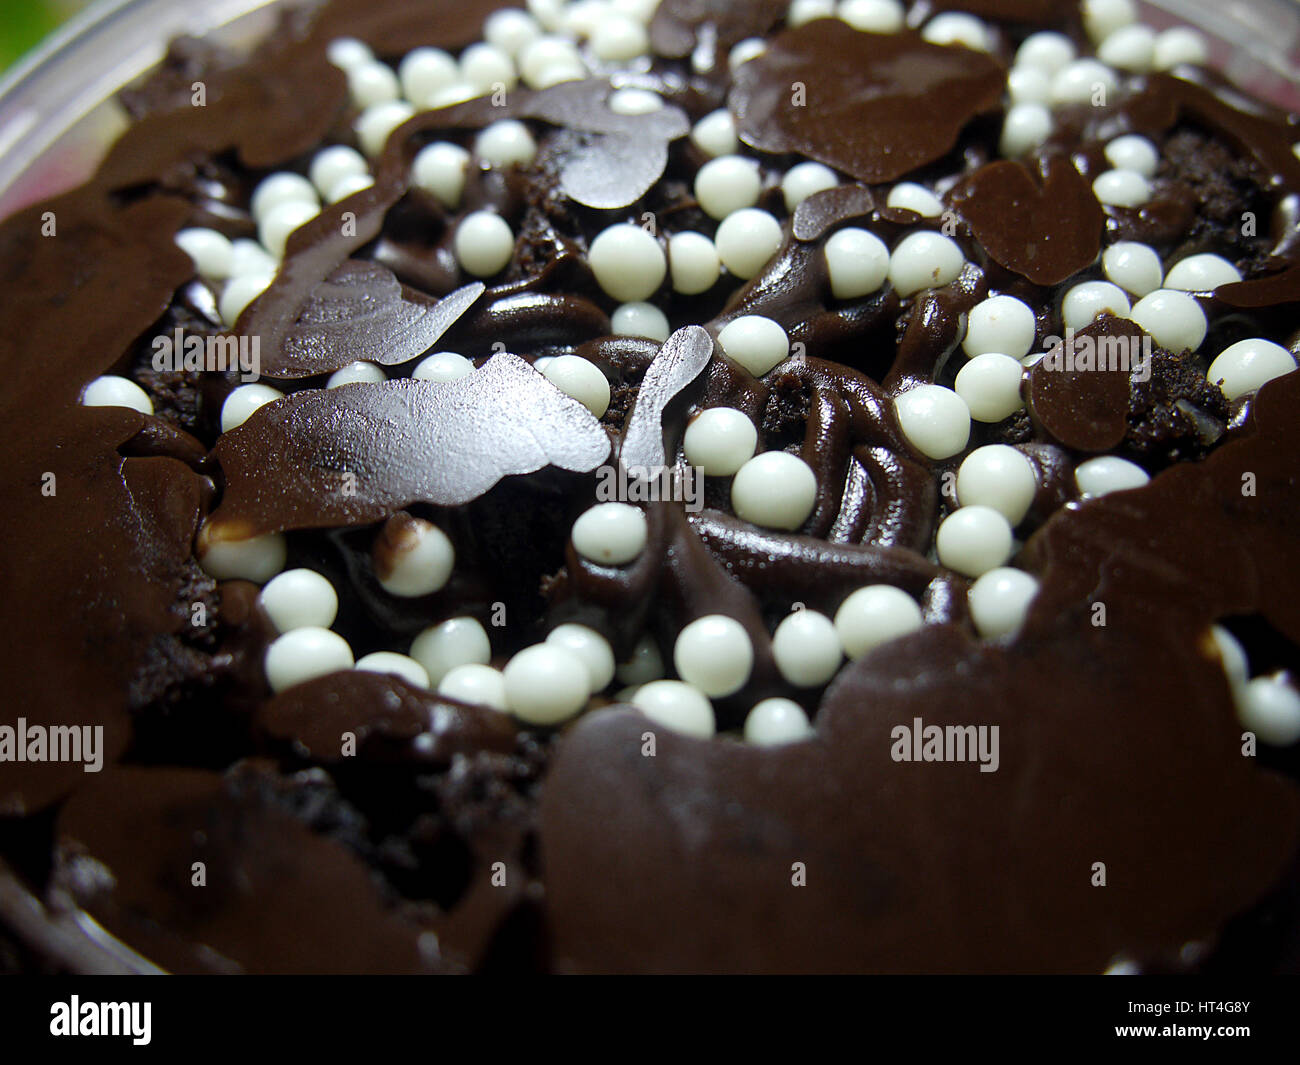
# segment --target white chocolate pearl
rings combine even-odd
[[[746,717],[743,733],[745,741],[751,745],[763,747],[778,746],[805,740],[814,734],[804,709],[792,700],[781,698],[770,698],[761,701],[752,708]]]
[[[370,48],[363,42],[354,38],[334,38],[327,47],[327,58],[331,64],[346,71],[349,67],[372,60],[373,54]]]
[[[1085,29],[1094,43],[1100,43],[1117,30],[1138,21],[1138,14],[1136,6],[1131,0],[1083,0],[1082,12]]]
[[[1243,647],[1231,632],[1219,625],[1212,625],[1210,631],[1218,650],[1222,667],[1234,691],[1249,680],[1249,669],[1247,657]]]
[[[452,669],[469,664],[486,665],[491,659],[490,643],[486,632],[478,620],[472,617],[456,617],[425,629],[414,638],[408,654],[425,669],[432,684],[437,685]]]
[[[219,313],[224,323],[229,327],[233,327],[244,310],[269,287],[273,279],[270,274],[250,273],[233,276],[223,287],[218,305]]]
[[[819,18],[829,18],[833,16],[835,11],[835,0],[792,0],[786,15],[786,24],[791,27],[798,27]]]
[[[368,171],[363,157],[352,149],[345,146],[335,146],[317,154],[311,165],[312,177],[325,199],[331,203],[337,202],[349,195],[373,185],[374,180]],[[331,155],[335,152],[348,154]]]
[[[913,598],[901,590],[889,585],[879,584],[857,589],[846,598],[836,613],[834,624],[846,654],[851,659],[855,660],[880,645],[921,628],[923,621],[921,610]]]
[[[284,393],[270,386],[259,383],[239,385],[228,395],[223,403],[220,416],[221,432],[227,433],[241,425],[260,408],[284,397]]]
[[[536,19],[525,11],[508,7],[494,12],[484,20],[483,32],[485,40],[512,57],[517,56],[522,49],[542,34],[542,29]]]
[[[343,637],[327,629],[306,626],[281,635],[267,648],[264,661],[264,669],[270,688],[277,693],[309,680],[335,672],[352,669],[354,662],[351,648]]]
[[[466,171],[470,158],[470,153],[460,146],[445,142],[434,142],[421,149],[414,158],[410,177],[414,184],[430,192],[446,206],[455,207],[459,205],[466,179]]]
[[[772,643],[773,658],[783,679],[794,687],[805,688],[817,687],[827,682],[834,676],[844,656],[837,632],[831,619],[816,611],[802,609],[795,611],[780,622],[775,631]]]
[[[354,128],[363,151],[368,155],[374,157],[381,153],[390,134],[415,114],[415,106],[405,101],[389,101],[368,106],[354,121]]]
[[[709,699],[693,685],[673,680],[654,680],[639,687],[630,701],[653,723],[681,734],[701,739],[711,738],[715,734],[716,724],[713,709]]]
[[[501,120],[488,125],[477,137],[474,144],[475,155],[491,166],[502,168],[513,164],[526,165],[534,159],[537,149],[536,143],[527,126],[522,122],[515,120]]]
[[[731,476],[754,456],[757,445],[757,430],[750,418],[740,410],[728,407],[713,407],[703,411],[688,424],[684,436],[684,453],[688,463],[701,469],[706,476]]]
[[[936,195],[922,185],[910,182],[903,182],[892,186],[887,197],[887,206],[891,208],[911,210],[923,217],[936,217],[942,214],[943,205]]]
[[[1023,520],[1033,501],[1038,487],[1034,466],[1023,453],[1008,445],[994,444],[977,448],[966,457],[959,468],[956,485],[957,497],[961,506],[978,505],[992,508],[1002,514],[1011,526],[1016,526]]]
[[[1024,358],[1032,346],[1036,331],[1036,322],[1033,310],[1021,300],[1006,294],[987,298],[974,306],[969,313],[963,349],[969,357],[991,352],[1001,353],[1017,359]]]
[[[768,212],[754,208],[746,208],[732,213],[719,224],[716,235],[716,245],[721,261],[733,275],[743,280],[753,278],[779,250],[783,238],[781,224]]]
[[[401,93],[397,75],[385,64],[374,60],[347,68],[347,75],[349,93],[353,104],[361,108],[384,102],[397,100]]]
[[[259,595],[260,604],[280,633],[303,627],[329,628],[334,622],[338,608],[338,597],[330,581],[321,574],[309,569],[299,568],[279,573],[264,586]]]
[[[732,154],[737,151],[739,144],[732,115],[725,109],[718,109],[704,116],[693,126],[689,139],[707,156],[715,158]]]
[[[1007,92],[1012,104],[1048,104],[1051,99],[1051,78],[1048,71],[1036,66],[1022,64],[1012,68],[1007,77]]]
[[[181,230],[175,234],[175,243],[189,255],[198,274],[206,280],[223,280],[230,275],[233,256],[233,247],[231,241],[221,233],[209,228],[196,227]]]
[[[1217,384],[1228,400],[1234,400],[1261,387],[1265,383],[1296,370],[1296,361],[1288,350],[1280,345],[1262,338],[1252,338],[1239,341],[1224,349],[1211,364],[1207,373],[1207,380],[1212,384]]]
[[[240,539],[211,539],[209,526],[205,524],[200,530],[196,544],[196,556],[203,570],[217,580],[245,579],[258,583],[265,583],[283,569],[287,555],[287,546],[284,536],[278,532]]]
[[[651,681],[664,677],[664,665],[658,646],[652,638],[645,636],[638,641],[629,660],[616,668],[616,677],[624,684],[630,686],[639,686]]]
[[[641,554],[647,542],[648,532],[645,514],[638,508],[627,503],[599,503],[585,511],[574,523],[571,534],[574,549],[580,556],[596,564],[607,566],[619,566],[629,563]]]
[[[526,46],[518,57],[519,72],[530,87],[535,89],[547,87],[555,82],[548,80],[563,72],[579,71],[579,76],[585,75],[585,68],[574,44],[569,39],[545,34]]]
[[[1164,280],[1164,288],[1196,292],[1211,291],[1220,285],[1242,281],[1241,274],[1231,262],[1215,254],[1196,254],[1183,259],[1170,268]]]
[[[607,105],[611,112],[624,115],[639,115],[655,113],[663,109],[664,105],[663,98],[653,91],[636,88],[626,88],[617,90],[610,95]]]
[[[702,209],[714,219],[723,220],[734,211],[753,206],[758,200],[761,189],[761,178],[757,161],[737,155],[725,155],[710,160],[699,169],[694,180],[694,194]]]
[[[902,4],[896,0],[841,0],[836,9],[836,16],[856,30],[882,34],[899,32],[904,26],[904,12]]]
[[[645,53],[649,47],[648,35],[644,26],[630,17],[617,14],[610,14],[598,22],[590,40],[592,51],[598,58],[610,62],[625,62]]]
[[[391,565],[387,576],[375,572],[380,586],[391,595],[404,598],[422,597],[438,591],[445,585],[452,572],[455,560],[455,550],[450,540],[440,528],[426,521],[418,519],[408,523],[402,528],[400,542],[392,545]]]
[[[782,451],[772,451],[757,455],[742,465],[735,475],[731,488],[731,504],[737,516],[756,525],[789,531],[797,530],[811,514],[816,501],[817,482],[814,472],[801,458]]]
[[[262,180],[253,193],[250,200],[250,211],[255,221],[260,222],[263,217],[275,208],[287,203],[305,203],[319,209],[320,202],[316,188],[305,178],[293,172],[276,172]]]
[[[554,358],[544,367],[543,376],[563,392],[579,402],[598,418],[602,417],[608,408],[610,400],[610,391],[608,380],[596,365],[581,356],[566,354]]]
[[[1118,242],[1105,249],[1102,257],[1103,269],[1108,279],[1129,293],[1140,298],[1161,287],[1163,280],[1163,267],[1159,256],[1150,246],[1136,242]]]
[[[1148,332],[1161,347],[1176,353],[1185,350],[1195,351],[1204,340],[1208,327],[1205,315],[1197,301],[1187,293],[1161,288],[1146,295],[1134,305],[1128,317]]]
[[[718,333],[718,342],[726,356],[742,366],[755,376],[761,376],[786,359],[789,353],[789,341],[786,333],[779,323],[767,317],[756,315],[743,315],[727,323]]]
[[[888,278],[900,296],[910,296],[924,289],[947,285],[959,276],[964,265],[964,258],[959,244],[944,235],[931,232],[916,232],[904,237],[894,249],[891,255]]]
[[[364,361],[356,361],[336,371],[329,377],[326,387],[331,389],[354,383],[381,383],[387,380],[385,373],[380,367],[372,363]]]
[[[686,295],[694,295],[706,291],[716,283],[720,275],[721,263],[716,247],[711,239],[702,234],[694,232],[684,232],[671,235],[668,244],[668,258],[671,274],[671,280],[674,291]]]
[[[891,259],[889,249],[882,240],[867,230],[855,227],[845,227],[832,234],[826,242],[824,250],[832,293],[836,299],[855,299],[871,294],[882,287],[889,273]]]
[[[507,90],[515,88],[518,77],[514,62],[508,54],[491,44],[481,42],[468,46],[461,55],[459,61],[460,77],[480,93],[489,93],[499,85]]]
[[[724,697],[738,691],[748,680],[753,666],[753,649],[748,634],[740,623],[727,615],[715,614],[699,618],[687,625],[678,636],[674,646],[674,663],[678,676],[711,698]]]
[[[83,390],[80,403],[85,406],[97,407],[102,406],[126,407],[147,415],[154,414],[153,404],[147,392],[132,380],[118,375],[106,375],[93,379]]]
[[[622,303],[611,316],[611,332],[616,335],[643,337],[662,342],[666,341],[671,331],[669,322],[665,314],[655,305],[645,302]]]
[[[474,372],[473,362],[461,355],[453,352],[437,352],[418,362],[411,375],[415,379],[445,383],[461,379],[468,376]]]
[[[588,670],[580,658],[566,648],[552,644],[542,643],[527,648],[517,654],[508,662],[503,671],[506,707],[517,717],[530,724],[549,725],[557,724],[578,714],[585,706],[590,695]]]
[[[289,202],[277,206],[263,215],[258,227],[259,239],[268,252],[277,259],[283,258],[288,237],[300,227],[318,216],[320,210],[311,204],[300,202]]]
[[[609,6],[616,11],[627,15],[644,24],[650,24],[659,6],[660,0],[609,0]]]
[[[563,11],[563,28],[569,33],[579,38],[588,38],[592,36],[600,22],[611,14],[611,6],[607,0],[572,0]]]
[[[1117,169],[1102,172],[1092,183],[1093,192],[1099,202],[1109,205],[1131,208],[1140,206],[1150,199],[1152,188],[1146,178],[1136,171]]]
[[[977,577],[1004,564],[1010,556],[1013,549],[1012,529],[1006,518],[998,511],[988,506],[970,505],[953,512],[940,523],[936,537],[936,551],[941,564],[965,576]]]
[[[643,302],[661,286],[667,271],[666,257],[658,241],[644,229],[630,223],[621,223],[605,228],[591,243],[588,255],[589,264],[601,288],[611,297],[621,302]]]
[[[354,668],[361,671],[394,675],[417,688],[427,689],[431,687],[427,671],[417,662],[408,656],[388,651],[371,652],[357,660]]]
[[[502,712],[507,711],[506,688],[502,672],[485,664],[474,663],[454,666],[437,682],[437,693],[441,696],[472,705],[483,705]]]
[[[973,420],[988,423],[1000,422],[1022,408],[1024,404],[1020,396],[1020,386],[1023,367],[1018,359],[995,352],[986,352],[971,359],[957,374],[954,386],[956,393],[966,404]]]
[[[767,46],[763,39],[755,37],[742,40],[732,47],[728,55],[728,69],[734,72],[741,65],[767,52]]]
[[[1154,52],[1154,67],[1159,70],[1169,70],[1181,64],[1203,65],[1209,60],[1209,48],[1205,37],[1200,33],[1188,27],[1174,27],[1161,32],[1156,38]]]
[[[1051,99],[1054,106],[1090,103],[1099,88],[1104,88],[1105,98],[1108,102],[1120,86],[1113,70],[1093,58],[1083,58],[1074,60],[1056,73],[1052,80]]]
[[[1289,746],[1300,741],[1300,694],[1279,675],[1270,677],[1258,677],[1246,683],[1237,700],[1237,711],[1239,722],[1267,745],[1279,747]]]
[[[568,62],[558,63],[544,69],[535,81],[530,87],[536,89],[543,89],[565,82],[583,80],[589,76],[586,66],[579,60]]]
[[[1072,41],[1063,34],[1047,31],[1040,31],[1032,34],[1024,40],[1017,50],[1015,57],[1015,65],[1033,67],[1050,72],[1055,72],[1075,59],[1077,52]]]
[[[938,385],[922,384],[894,397],[895,413],[901,430],[910,444],[928,458],[937,460],[952,456],[964,449],[969,439],[970,413],[964,401],[956,392]]]
[[[274,275],[279,265],[257,241],[241,237],[232,242],[231,260],[229,274],[231,279],[249,275]]]
[[[581,661],[588,672],[590,691],[597,692],[604,690],[614,679],[616,665],[612,649],[609,644],[601,634],[590,628],[579,624],[567,623],[559,626],[546,636],[546,642],[564,648],[572,653]]]
[[[1008,158],[1016,158],[1044,144],[1052,132],[1053,122],[1050,112],[1044,104],[1035,102],[1016,103],[1007,111],[999,142],[999,153]]]
[[[1097,48],[1097,56],[1102,62],[1119,69],[1132,72],[1147,72],[1153,67],[1156,35],[1154,30],[1144,25],[1130,25],[1118,29],[1105,38]]]
[[[543,29],[549,32],[554,32],[563,28],[566,22],[565,0],[526,0],[526,5],[529,13],[533,16]]]
[[[933,44],[946,45],[962,45],[973,50],[986,52],[991,50],[991,35],[989,29],[983,22],[971,15],[958,12],[945,12],[937,15],[926,24],[922,32],[923,39]]]
[[[490,277],[501,271],[510,261],[514,247],[514,235],[508,223],[499,215],[489,211],[481,210],[470,213],[462,220],[457,228],[454,240],[454,249],[457,260],[465,271],[474,276],[484,278]]]
[[[1074,286],[1065,293],[1062,305],[1062,317],[1067,328],[1078,330],[1090,324],[1103,312],[1122,317],[1128,316],[1132,308],[1126,294],[1119,286],[1104,281],[1089,281]]]
[[[837,187],[839,183],[838,177],[832,169],[816,161],[806,161],[793,166],[783,177],[781,185],[784,201],[788,211],[793,212],[802,201],[819,192]]]
[[[1136,172],[1146,178],[1153,177],[1158,166],[1159,156],[1156,146],[1147,138],[1133,133],[1112,139],[1106,146],[1104,152],[1107,161],[1116,169]]]
[[[975,627],[981,636],[991,639],[1017,632],[1023,624],[1030,604],[1038,592],[1039,581],[1031,575],[1015,568],[1002,567],[986,572],[973,583],[968,593],[968,602]]]
[[[421,47],[413,50],[404,57],[398,68],[398,77],[404,95],[408,101],[421,106],[438,93],[461,79],[460,70],[455,58],[444,50],[427,47]]]
[[[1098,497],[1114,492],[1140,487],[1150,481],[1149,475],[1140,467],[1125,459],[1108,455],[1090,459],[1080,464],[1075,471],[1075,483],[1083,497]]]

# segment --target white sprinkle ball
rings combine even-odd
[[[421,360],[412,371],[412,378],[443,383],[459,380],[473,373],[474,367],[471,360],[455,352],[444,351],[434,353]]]
[[[921,384],[897,396],[893,400],[895,412],[901,431],[911,445],[928,458],[936,460],[952,456],[964,449],[969,439],[970,425],[970,411],[960,396],[952,390],[935,384]]]
[[[1051,99],[1051,77],[1048,71],[1038,66],[1023,64],[1012,67],[1007,77],[1007,92],[1012,104],[1016,105],[1027,104],[1047,105]]]
[[[1092,183],[1093,192],[1099,202],[1107,205],[1130,208],[1141,206],[1151,198],[1152,189],[1148,180],[1136,171],[1117,169],[1102,172]]]
[[[1209,59],[1209,47],[1205,36],[1189,27],[1173,27],[1161,32],[1156,38],[1154,52],[1154,65],[1156,69],[1166,71],[1180,65],[1205,65]]]
[[[573,717],[584,709],[590,695],[590,681],[587,667],[579,657],[563,646],[542,642],[522,650],[509,661],[503,671],[506,704],[510,712],[527,723],[539,725],[554,725]]]
[[[1258,738],[1268,745],[1278,747],[1290,746],[1300,741],[1300,693],[1280,675],[1255,677],[1245,685],[1238,699],[1238,717],[1243,727],[1255,733]]]
[[[254,273],[234,275],[224,286],[218,303],[219,313],[224,323],[229,327],[233,327],[244,310],[269,287],[273,279],[272,274]]]
[[[326,200],[331,204],[339,202],[360,191],[373,187],[375,178],[368,174],[363,175],[352,175],[343,177],[330,188],[326,195]]]
[[[599,20],[590,39],[592,52],[599,58],[608,62],[626,62],[647,52],[650,43],[646,29],[639,21],[621,14],[612,13]]]
[[[904,25],[905,14],[902,4],[897,0],[841,0],[836,9],[836,16],[855,29],[865,32],[883,34],[900,32]]]
[[[348,68],[347,75],[349,92],[353,105],[363,108],[380,103],[397,100],[402,93],[397,76],[386,64],[378,61],[369,61]]]
[[[1020,393],[1021,376],[1024,368],[1018,359],[996,352],[986,352],[976,356],[964,365],[957,375],[954,386],[956,393],[966,404],[973,420],[986,423],[997,423],[1009,417],[1024,406]]]
[[[742,40],[732,47],[728,55],[728,69],[734,72],[741,65],[764,54],[767,50],[767,46],[764,40],[758,37],[753,37]]]
[[[1296,362],[1290,351],[1278,344],[1262,338],[1249,338],[1237,342],[1224,349],[1212,362],[1207,373],[1207,380],[1212,384],[1217,384],[1227,398],[1232,401],[1256,390],[1269,381],[1296,370]]]
[[[712,705],[705,695],[690,684],[674,680],[655,680],[640,686],[630,700],[653,723],[681,734],[700,739],[709,739],[715,734],[716,724]]]
[[[388,651],[380,651],[370,653],[357,660],[354,668],[360,671],[394,675],[417,688],[426,689],[431,687],[428,674],[420,664],[408,656]]]
[[[510,261],[514,248],[514,235],[508,223],[499,215],[492,211],[480,210],[469,213],[463,218],[457,228],[453,243],[456,258],[465,271],[475,277],[488,278],[500,272]]]
[[[565,623],[550,632],[546,638],[546,643],[561,647],[571,652],[581,661],[588,672],[590,691],[595,692],[603,691],[614,680],[616,665],[613,652],[607,640],[599,633],[589,627],[574,623]]]
[[[1072,61],[1054,75],[1051,88],[1051,101],[1054,106],[1060,106],[1091,103],[1100,90],[1105,100],[1109,101],[1118,90],[1119,82],[1113,70],[1095,59],[1083,58]]]
[[[661,343],[666,341],[671,331],[669,322],[663,311],[653,304],[645,302],[622,303],[611,316],[611,330],[613,334],[618,335],[649,338]]]
[[[562,81],[585,77],[586,69],[573,42],[566,38],[549,35],[544,35],[525,46],[518,57],[518,68],[528,86],[534,89],[545,88]]]
[[[588,262],[601,288],[612,298],[621,302],[637,302],[646,300],[658,290],[667,272],[666,258],[658,240],[644,229],[631,223],[619,223],[604,229],[591,243],[588,254]]]
[[[1217,648],[1223,669],[1234,692],[1249,680],[1249,666],[1245,651],[1241,644],[1230,631],[1219,625],[1212,625],[1209,630]]]
[[[421,149],[414,158],[411,171],[411,179],[414,184],[436,196],[440,202],[449,207],[459,206],[466,179],[466,170],[470,160],[470,153],[460,146],[446,142],[434,142]]]
[[[1102,256],[1103,271],[1109,280],[1134,296],[1140,298],[1161,287],[1163,280],[1163,267],[1159,256],[1150,246],[1135,242],[1118,242],[1106,248]]]
[[[992,36],[987,25],[974,16],[959,12],[945,12],[934,16],[923,28],[922,35],[923,39],[933,44],[944,45],[960,45],[976,51],[989,52],[992,47]]]
[[[309,680],[335,672],[351,669],[355,665],[351,648],[343,637],[325,628],[307,627],[292,630],[278,637],[267,649],[264,661],[265,674],[272,690],[277,693]]]
[[[752,206],[757,202],[761,189],[761,178],[757,161],[738,155],[723,155],[708,161],[697,172],[694,183],[694,194],[702,209],[712,218],[722,220],[735,211]]]
[[[1006,113],[999,143],[999,153],[1006,158],[1017,158],[1043,145],[1051,134],[1053,127],[1053,120],[1047,106],[1038,102],[1015,103]]]
[[[200,529],[196,542],[196,557],[204,571],[217,580],[245,579],[260,584],[267,582],[284,568],[287,555],[287,543],[282,533],[271,533],[240,539],[212,539],[210,525],[205,523]]]
[[[977,577],[1004,564],[1011,555],[1013,548],[1012,529],[1006,518],[998,510],[977,504],[963,507],[947,516],[940,524],[936,536],[936,550],[941,564],[965,576]]]
[[[688,463],[701,469],[706,476],[731,476],[755,455],[757,444],[757,429],[749,417],[738,409],[727,407],[713,407],[703,411],[688,424],[684,436],[684,453]]]
[[[502,712],[507,712],[506,688],[503,673],[487,664],[472,663],[453,666],[437,683],[437,693],[441,696],[472,705],[483,705]]]
[[[150,416],[154,412],[152,401],[147,392],[132,380],[118,375],[103,375],[93,380],[85,386],[81,398],[81,405],[94,407],[107,406],[129,408]]]
[[[515,57],[530,43],[542,34],[542,29],[536,19],[525,11],[512,8],[507,8],[494,12],[485,19],[483,30],[485,40],[510,56]]]
[[[1138,20],[1138,12],[1133,0],[1083,0],[1082,13],[1085,28],[1093,43],[1100,43],[1117,30],[1134,23]]]
[[[991,352],[1001,353],[1017,359],[1023,358],[1031,349],[1036,333],[1036,322],[1033,310],[1023,301],[1008,295],[988,297],[972,307],[968,315],[966,332],[962,348],[969,357]]]
[[[509,54],[489,43],[480,42],[467,47],[462,53],[459,60],[460,79],[473,86],[478,93],[485,94],[493,91],[499,86],[508,91],[516,86],[518,77],[515,65]]]
[[[698,618],[682,629],[674,645],[674,664],[679,677],[711,698],[724,697],[738,691],[748,680],[753,666],[753,648],[748,634],[739,622],[727,615],[715,614]]]
[[[631,562],[641,554],[647,542],[648,530],[645,516],[641,509],[630,504],[609,502],[597,504],[586,511],[574,522],[571,533],[574,549],[582,557],[596,564],[606,566],[619,566]]]
[[[263,215],[258,226],[259,240],[271,255],[277,259],[282,259],[289,236],[299,228],[319,215],[319,207],[303,202],[288,202],[276,206]]]
[[[233,247],[231,241],[221,233],[209,228],[196,227],[181,230],[175,234],[175,242],[191,259],[198,274],[206,280],[223,280],[230,275],[233,257]]]
[[[271,174],[259,183],[250,198],[250,212],[257,223],[273,209],[288,203],[305,203],[319,210],[320,200],[316,188],[308,179],[292,172],[283,171]]]
[[[428,47],[421,47],[408,52],[398,66],[398,78],[405,98],[412,103],[422,107],[437,94],[461,79],[460,69],[454,57],[444,50]]]
[[[1156,38],[1156,32],[1148,26],[1137,24],[1119,28],[1106,37],[1097,48],[1097,56],[1102,62],[1121,70],[1138,73],[1147,72],[1153,67]]]
[[[735,475],[731,488],[731,505],[737,516],[756,525],[793,532],[801,526],[812,512],[816,502],[817,483],[815,473],[802,459],[783,451],[770,451],[755,456],[742,465]]]
[[[1065,294],[1062,304],[1062,319],[1067,328],[1078,330],[1090,324],[1103,312],[1122,317],[1127,317],[1132,310],[1127,295],[1120,287],[1110,282],[1098,281],[1087,281],[1071,287]]]
[[[368,156],[375,157],[381,153],[390,134],[415,114],[415,106],[405,101],[389,101],[368,106],[354,121],[354,126],[361,148]]]
[[[1212,254],[1198,254],[1184,258],[1169,269],[1164,280],[1164,288],[1193,292],[1209,292],[1221,285],[1242,281],[1242,277],[1235,265],[1222,257]]]
[[[806,161],[797,164],[789,169],[783,177],[781,185],[784,200],[787,210],[793,213],[800,203],[816,193],[837,187],[839,183],[838,177],[832,169],[821,163],[813,161]]]
[[[1193,297],[1184,292],[1161,288],[1146,295],[1133,306],[1129,317],[1151,335],[1159,346],[1175,353],[1185,350],[1196,351],[1204,340],[1208,327],[1206,317],[1199,304]]]
[[[321,574],[309,569],[299,568],[278,573],[262,589],[259,596],[260,604],[280,633],[303,627],[329,628],[334,622],[338,608],[338,597],[330,581]]]
[[[1039,580],[1022,570],[1006,567],[1001,567],[986,572],[974,582],[968,592],[968,602],[975,627],[981,636],[992,639],[1017,632],[1022,626],[1030,605],[1038,590]]]
[[[536,143],[527,126],[522,122],[510,119],[493,122],[480,132],[474,141],[474,153],[491,167],[503,168],[512,165],[526,165],[534,159],[537,149]]]
[[[1078,53],[1071,39],[1062,34],[1049,31],[1040,31],[1032,34],[1025,39],[1017,50],[1015,57],[1015,65],[1035,68],[1053,73],[1073,61]]]
[[[221,409],[220,422],[222,434],[229,432],[243,424],[261,407],[284,398],[284,393],[270,386],[259,383],[251,383],[238,386],[230,392],[224,401]]]
[[[772,642],[773,657],[783,679],[794,687],[803,688],[817,687],[826,683],[834,676],[843,658],[843,652],[837,632],[831,619],[820,613],[809,609],[801,609],[793,612],[778,624]]]
[[[229,275],[232,279],[248,275],[273,275],[278,268],[278,262],[255,240],[240,237],[231,243],[231,258]]]
[[[380,548],[377,552],[381,557],[375,568],[376,578],[385,591],[396,597],[411,598],[426,596],[440,590],[451,576],[455,560],[454,546],[443,530],[424,519],[411,519],[398,526],[389,526],[381,535]]]
[[[356,38],[334,38],[327,47],[327,58],[331,64],[345,71],[354,66],[373,60],[373,54],[368,45]]]
[[[684,295],[695,295],[706,291],[716,283],[720,275],[721,263],[716,247],[711,239],[700,233],[688,231],[672,235],[668,242],[668,259],[673,290]]]
[[[783,238],[781,223],[768,212],[754,208],[745,208],[731,213],[719,224],[716,235],[716,245],[721,261],[733,275],[744,281],[756,276],[780,248]]]
[[[611,394],[608,381],[602,371],[592,362],[578,355],[565,354],[553,358],[541,372],[554,385],[567,395],[575,399],[590,411],[597,418],[602,417],[608,408]]]
[[[638,88],[621,88],[612,93],[607,102],[608,109],[616,114],[634,116],[654,113],[663,109],[664,105],[662,97],[654,91]]]
[[[449,672],[457,667],[472,664],[485,665],[491,660],[491,650],[488,636],[481,623],[473,617],[464,616],[452,618],[425,629],[414,638],[408,654],[425,669],[432,684],[438,684]]]
[[[886,205],[891,208],[910,210],[925,218],[941,216],[943,210],[942,203],[935,194],[924,186],[913,182],[900,182],[892,187],[887,196]]]
[[[734,154],[740,148],[733,118],[729,111],[724,108],[709,113],[696,122],[692,129],[690,136],[693,143],[706,155],[713,158]]]
[[[643,636],[637,643],[629,660],[616,668],[616,676],[619,681],[628,686],[638,686],[664,677],[664,664],[657,644],[650,636]]]
[[[953,239],[938,233],[924,231],[909,234],[897,244],[891,255],[888,277],[900,296],[910,296],[924,289],[941,287],[954,281],[960,274],[964,265],[964,257],[960,247]]]
[[[835,16],[835,0],[792,0],[786,14],[786,22],[789,27],[798,27],[819,18],[829,18]]]
[[[882,240],[868,230],[856,227],[846,227],[838,230],[827,239],[824,250],[832,293],[836,299],[857,299],[879,290],[888,277],[891,259],[889,249]]]
[[[974,449],[963,461],[958,471],[956,486],[957,497],[961,506],[978,505],[999,511],[1011,526],[1019,525],[1029,510],[1038,488],[1036,470],[1024,453],[1009,445],[995,444]]]
[[[743,731],[745,741],[753,746],[766,747],[779,746],[807,739],[813,735],[812,727],[803,708],[792,700],[778,697],[765,699],[754,705],[746,716]]]
[[[756,377],[762,376],[788,357],[789,351],[788,336],[782,326],[773,319],[758,315],[743,315],[728,322],[718,333],[718,342],[726,356],[742,366]]]
[[[1105,158],[1115,169],[1133,171],[1148,179],[1154,177],[1159,161],[1158,150],[1152,141],[1142,135],[1128,134],[1116,138],[1108,142],[1104,150]]]
[[[836,612],[834,624],[845,652],[850,659],[857,659],[876,647],[920,628],[924,621],[918,602],[905,592],[890,585],[878,584],[857,589],[847,597]]]
[[[1075,469],[1075,483],[1082,496],[1086,498],[1097,497],[1142,486],[1149,482],[1150,478],[1146,471],[1132,462],[1113,455],[1103,455],[1084,461]]]

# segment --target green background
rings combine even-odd
[[[0,0],[0,71],[6,69],[62,22],[88,4],[86,0]]]

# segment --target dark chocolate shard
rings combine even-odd
[[[570,198],[584,205],[600,209],[612,209],[626,206],[640,199],[662,175],[667,162],[668,150],[666,141],[641,139],[625,134],[595,134],[582,144],[563,164],[560,176],[561,187]]]
[[[1099,253],[1105,216],[1088,183],[1066,157],[1057,155],[1041,161],[1038,175],[1022,163],[1006,160],[989,163],[962,181],[953,191],[951,201],[995,262],[1039,285],[1056,285],[1092,263]]]
[[[745,0],[744,4],[730,0],[664,0],[658,6],[650,27],[652,48],[660,55],[671,58],[683,58],[695,50],[699,36],[706,34],[714,40],[717,52],[723,55],[735,44],[746,38],[764,35],[781,21],[788,6],[783,0]]]
[[[212,535],[238,538],[282,530],[347,526],[376,522],[416,501],[451,507],[478,498],[504,477],[531,473],[548,466],[579,472],[591,471],[607,458],[611,444],[603,428],[585,407],[561,392],[518,356],[502,352],[466,378],[446,383],[409,379],[298,392],[259,410],[243,425],[224,435],[213,449],[228,482],[222,502],[212,518]]]
[[[674,332],[665,342],[644,375],[626,428],[620,453],[620,461],[627,468],[640,467],[650,470],[661,468],[666,462],[664,443],[663,415],[668,404],[701,374],[712,358],[714,347],[713,338],[701,326],[688,326]]]
[[[932,45],[912,31],[883,35],[860,32],[835,19],[819,19],[772,38],[768,51],[737,68],[728,102],[742,140],[752,148],[775,153],[799,152],[869,183],[891,181],[942,156],[953,148],[962,129],[973,118],[999,107],[1006,72],[994,58],[965,48]]]

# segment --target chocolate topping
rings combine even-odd
[[[1051,438],[1067,447],[1086,452],[1100,452],[1116,448],[1126,434],[1131,375],[1129,354],[1139,354],[1144,332],[1131,321],[1107,315],[1076,333],[1074,343],[1085,354],[1084,343],[1092,341],[1093,352],[1086,365],[1064,364],[1065,344],[1058,345],[1027,371],[1024,387],[1031,416]],[[1113,363],[1121,350],[1125,353],[1123,366]]]

